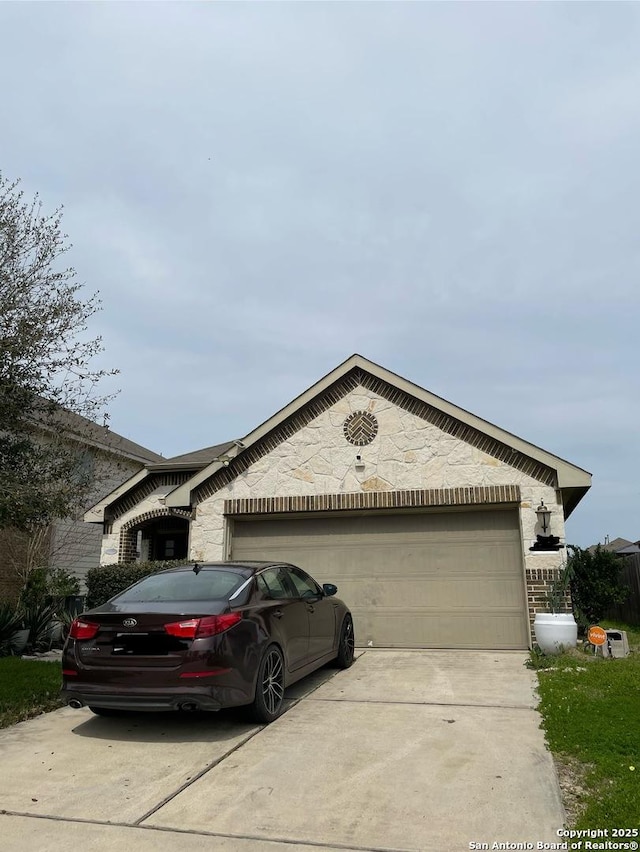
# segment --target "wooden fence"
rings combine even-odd
[[[621,584],[629,588],[629,595],[624,603],[613,606],[607,614],[607,618],[633,625],[640,625],[640,554],[634,554],[623,558],[623,565],[620,576]]]

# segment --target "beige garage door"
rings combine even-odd
[[[339,588],[338,594],[353,609],[357,644],[392,647],[505,649],[526,648],[528,644],[521,548],[517,510],[381,515],[273,520],[235,520],[231,555],[235,559],[276,559],[297,564],[321,582],[334,582]]]

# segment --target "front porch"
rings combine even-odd
[[[186,559],[188,555],[191,514],[185,510],[164,508],[145,513],[129,521],[121,528],[118,559],[119,562],[150,561],[161,561]]]

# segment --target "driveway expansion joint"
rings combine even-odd
[[[167,796],[133,823],[129,825],[140,825],[142,822],[150,817],[184,791],[225,760],[261,732],[264,726],[260,726],[257,730],[252,731],[250,734],[224,754],[206,766],[178,788]]]
[[[142,825],[135,823],[91,819],[76,817],[63,817],[59,816],[16,811],[1,809],[0,816],[10,816],[65,823],[77,823],[87,825],[93,825],[117,828],[125,828],[149,831],[237,840],[249,840],[267,844],[285,844],[298,847],[303,846],[315,847],[322,850],[337,849],[346,852],[416,852],[408,848],[350,845],[333,841],[324,842],[316,840],[308,840],[283,837],[267,837],[251,834],[235,834],[192,829],[185,829],[168,826]]]
[[[536,709],[534,706],[521,704],[513,705],[503,703],[497,704],[482,703],[484,704],[472,703],[424,701],[391,700],[385,699],[365,699],[332,697],[328,698],[320,697],[310,698],[311,701],[322,702],[365,704],[377,704],[397,706],[423,706],[446,707],[456,707],[480,709],[499,709],[522,710],[530,711]]]
[[[231,749],[206,766],[178,788],[163,799],[134,822],[133,825],[140,825],[160,810],[166,805],[213,769],[218,766],[265,729],[266,725],[260,725]],[[288,705],[282,715],[271,724],[275,724],[285,716],[287,712],[303,700],[307,699],[325,683],[333,679],[339,671],[335,671],[330,678],[318,685],[308,693],[295,699],[290,699]]]

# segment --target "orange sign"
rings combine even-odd
[[[607,640],[607,636],[606,631],[602,628],[598,626],[590,626],[587,637],[590,644],[597,646],[601,646],[605,644]]]

